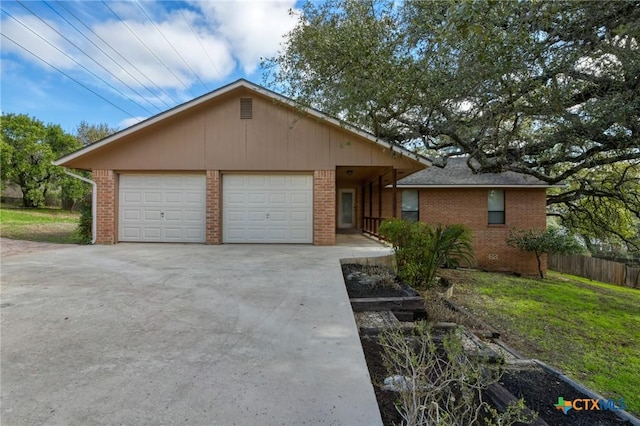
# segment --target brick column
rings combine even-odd
[[[96,244],[114,244],[116,240],[115,218],[116,213],[115,210],[116,206],[115,199],[115,174],[113,170],[93,170],[92,174],[93,178],[97,185],[97,206],[94,207],[97,209],[97,215]]]
[[[206,244],[215,245],[221,244],[222,240],[221,229],[221,211],[220,207],[221,185],[221,175],[219,170],[206,170]]]
[[[335,245],[336,241],[335,238],[336,193],[335,180],[335,170],[315,170],[313,180],[313,217],[314,239],[314,245]]]

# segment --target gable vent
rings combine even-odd
[[[252,98],[240,98],[240,119],[252,119]]]

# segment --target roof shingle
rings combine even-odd
[[[487,186],[530,186],[547,187],[551,185],[532,176],[514,172],[492,173],[474,174],[472,170],[466,164],[467,158],[461,157],[453,157],[448,159],[447,164],[444,168],[433,166],[415,173],[398,181],[398,186],[414,186],[418,187],[425,186],[476,186],[480,187]]]

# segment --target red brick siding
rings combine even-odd
[[[546,189],[505,189],[505,225],[488,225],[488,188],[461,188],[459,189],[420,189],[420,220],[425,223],[460,224],[467,226],[473,230],[473,245],[478,268],[494,271],[512,271],[527,275],[537,275],[537,263],[534,255],[508,246],[506,240],[511,229],[544,229],[546,225]],[[391,201],[393,197],[388,189],[383,192],[383,217],[391,217],[392,211]],[[374,187],[374,216],[377,212],[377,195]],[[398,190],[398,216],[400,216],[401,190]],[[542,266],[546,271],[546,258]]]
[[[115,174],[113,170],[93,170],[92,176],[97,185],[97,203],[96,244],[114,244],[116,241],[116,199]]]
[[[335,170],[315,170],[313,180],[313,217],[314,245],[335,245],[336,203]]]
[[[220,171],[216,170],[207,170],[206,175],[206,244],[214,245],[221,244],[221,211],[220,207],[221,189],[221,178]]]

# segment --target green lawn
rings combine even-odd
[[[43,242],[66,243],[80,243],[81,241],[75,231],[78,224],[79,217],[79,213],[65,210],[48,208],[34,209],[25,209],[3,204],[0,208],[0,236],[13,239]]]
[[[521,278],[493,273],[458,271],[444,271],[456,283],[453,301],[464,306],[500,331],[504,341],[526,357],[539,359],[564,371],[567,375],[584,384],[607,398],[624,398],[629,411],[636,415],[640,414],[640,301],[640,291],[596,282],[549,271],[547,280]]]

